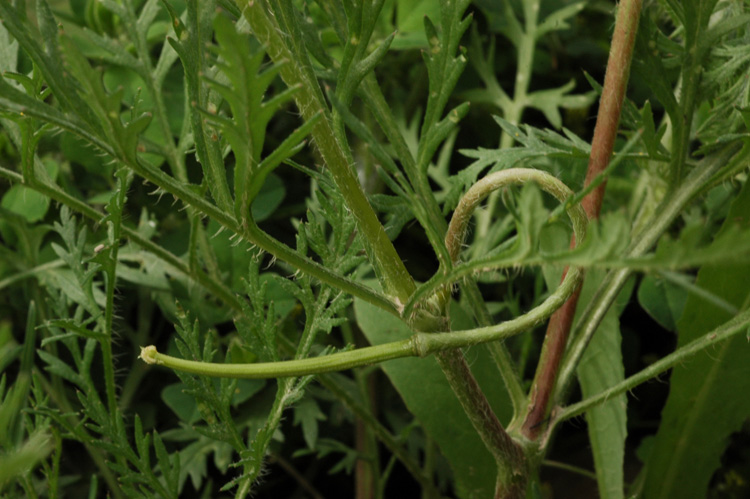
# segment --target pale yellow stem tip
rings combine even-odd
[[[157,351],[156,347],[152,345],[144,347],[141,347],[141,350],[139,358],[148,364],[158,364],[156,357]]]

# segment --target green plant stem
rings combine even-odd
[[[631,246],[627,253],[627,257],[636,257],[644,255],[657,241],[705,184],[718,171],[725,166],[745,162],[750,155],[750,147],[746,146],[740,150],[740,145],[736,143],[728,146],[714,156],[705,159],[693,169],[680,187],[664,201],[651,220],[645,224],[645,228],[638,238]],[[632,274],[634,270],[626,268],[609,273],[600,287],[590,305],[584,312],[576,329],[577,331],[562,365],[554,398],[558,404],[562,402],[575,375],[575,370],[590,340],[607,311],[616,298],[621,288]]]
[[[547,319],[567,298],[578,285],[581,275],[578,269],[572,269],[567,278],[541,305],[519,317],[496,325],[474,329],[439,333],[416,333],[408,339],[319,357],[278,362],[247,364],[229,364],[209,363],[185,360],[158,353],[155,346],[141,347],[141,357],[146,363],[161,365],[173,369],[196,374],[219,377],[256,378],[271,378],[308,375],[343,370],[372,364],[398,358],[414,356],[423,357],[436,352],[465,347],[502,339],[521,333]]]
[[[149,364],[157,364],[168,368],[190,373],[218,377],[246,378],[253,379],[292,377],[336,371],[363,366],[392,359],[418,355],[418,350],[412,338],[406,340],[323,356],[277,362],[246,364],[222,364],[185,360],[158,353],[155,346],[141,348],[140,358]]]
[[[260,2],[251,2],[241,5],[243,1],[237,1],[257,38],[266,48],[269,56],[276,64],[282,64],[280,75],[289,88],[300,88],[295,94],[295,100],[304,119],[309,119],[322,111],[325,117],[317,121],[311,134],[324,161],[357,223],[358,229],[367,242],[366,249],[386,294],[394,298],[398,304],[404,304],[416,286],[394,248],[376,214],[369,203],[354,173],[341,144],[337,139],[332,128],[328,109],[304,48],[295,46],[302,41],[301,33],[291,32],[296,26],[291,6],[285,4],[274,10],[275,16],[272,20]],[[288,33],[291,37],[283,39],[279,33]],[[286,44],[287,40],[292,45],[291,50]]]
[[[612,387],[594,396],[559,410],[554,416],[553,425],[582,414],[593,407],[605,402],[611,398],[624,393],[644,382],[649,380],[677,365],[683,363],[692,356],[734,336],[739,333],[745,332],[750,324],[750,310],[749,308],[718,328],[691,342],[632,376]]]
[[[592,145],[588,168],[584,185],[589,186],[606,170],[613,152],[628,80],[641,7],[641,0],[623,0],[619,6]],[[580,288],[572,294],[567,303],[553,314],[549,322],[538,365],[529,395],[527,414],[522,427],[522,432],[527,439],[535,440],[544,428],[543,422],[549,413],[549,406],[575,314],[580,292]],[[606,179],[582,199],[582,204],[589,218],[595,219],[599,216],[606,185]],[[574,242],[581,239],[575,236]]]

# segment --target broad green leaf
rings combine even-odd
[[[671,283],[665,279],[648,275],[641,282],[637,294],[639,303],[650,316],[663,327],[670,331],[676,331],[676,321],[681,315],[683,311],[687,297],[687,291],[683,288]]]
[[[422,425],[427,434],[436,442],[453,469],[458,495],[462,498],[490,498],[494,492],[496,472],[495,462],[475,431],[447,382],[435,359],[428,357],[399,359],[383,363],[382,367],[411,412]],[[374,345],[408,338],[412,333],[405,324],[393,316],[361,300],[355,300],[355,312],[358,325],[370,342]],[[492,360],[483,348],[473,347],[465,353],[473,371],[500,420],[507,423],[511,414],[510,404]],[[454,303],[451,310],[455,327],[467,327],[468,315]]]
[[[750,347],[746,338],[739,336],[694,357],[674,368],[670,382],[670,394],[662,414],[662,423],[657,433],[653,448],[646,463],[643,498],[681,498],[704,497],[713,472],[718,466],[730,434],[739,429],[750,413],[750,397],[745,396],[750,390]],[[750,264],[744,263],[728,267],[706,265],[699,271],[696,285],[740,308],[746,307],[750,293],[748,282]],[[686,301],[685,310],[677,324],[679,348],[730,319],[732,315],[717,304],[692,293]],[[750,186],[747,182],[733,203],[719,236],[729,231],[750,230]]]
[[[42,194],[28,187],[21,184],[15,184],[3,195],[0,206],[12,212],[22,216],[26,221],[32,223],[42,220],[46,214],[50,204],[50,199]],[[46,160],[44,163],[47,169],[48,176],[54,181],[56,179],[59,168],[58,164],[52,160]]]
[[[588,411],[586,415],[589,436],[595,467],[600,497],[614,499],[623,497],[624,485],[623,467],[627,432],[627,399],[625,395],[620,395]],[[619,325],[619,312],[616,307],[612,307],[605,316],[592,339],[578,367],[577,372],[583,398],[593,396],[613,386],[624,379],[624,371],[621,347],[621,337]],[[587,275],[578,309],[578,317],[593,296],[606,273],[600,271],[589,271]]]

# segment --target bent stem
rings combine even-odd
[[[579,285],[584,273],[578,268],[572,268],[558,288],[541,305],[514,319],[490,326],[458,331],[439,332],[438,327],[429,333],[415,333],[410,339],[317,357],[279,362],[248,364],[217,364],[183,360],[158,353],[154,346],[142,347],[141,358],[147,363],[158,364],[178,370],[211,376],[254,378],[265,378],[307,375],[348,369],[408,356],[424,356],[434,353],[503,339],[524,332],[545,320],[568,299]],[[539,170],[515,168],[493,173],[476,183],[462,198],[452,218],[446,238],[446,243],[453,260],[457,260],[473,210],[493,191],[506,186],[534,181],[563,203],[572,196],[573,192],[554,176]],[[584,240],[588,219],[579,204],[567,208],[578,241]],[[450,296],[444,292],[438,292],[440,300],[446,300]]]
[[[728,339],[737,334],[747,330],[748,325],[750,325],[750,308],[738,315],[720,327],[691,342],[632,376],[604,391],[594,396],[564,408],[553,417],[552,427],[563,421],[580,415],[592,408],[632,389],[640,384],[661,374],[699,352]]]
[[[495,459],[498,467],[495,497],[523,497],[528,477],[528,466],[524,449],[507,433],[495,415],[459,349],[466,346],[498,340],[525,331],[549,317],[579,286],[583,273],[579,268],[572,268],[559,288],[539,306],[518,318],[496,325],[464,331],[437,333],[417,333],[406,340],[313,358],[299,359],[282,362],[250,364],[215,364],[180,359],[159,353],[154,346],[142,348],[140,357],[146,362],[196,374],[225,377],[258,378],[300,376],[346,369],[408,356],[425,356],[435,352],[439,364],[472,424]],[[457,261],[471,215],[481,201],[494,191],[508,185],[534,181],[563,203],[570,198],[574,192],[553,176],[541,171],[517,168],[494,173],[477,182],[460,201],[446,235],[446,245],[453,261]],[[586,236],[587,217],[579,204],[567,208],[579,242]],[[449,298],[449,291],[443,288],[436,296],[444,309]],[[437,316],[430,329],[438,329],[443,322]]]
[[[750,154],[750,147],[746,146],[742,150],[739,143],[729,145],[718,154],[702,161],[695,167],[682,184],[661,206],[644,231],[632,245],[627,253],[627,257],[638,257],[644,255],[658,240],[690,202],[716,173],[723,168],[731,168],[746,161]],[[587,346],[607,311],[618,295],[621,288],[634,271],[628,267],[609,273],[597,292],[595,297],[584,313],[576,328],[577,332],[562,365],[554,398],[560,404],[565,397],[575,375],[575,370]]]

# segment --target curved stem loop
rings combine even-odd
[[[552,195],[559,201],[565,204],[575,193],[557,178],[541,170],[525,168],[511,168],[491,173],[474,184],[461,199],[453,215],[445,238],[445,242],[454,266],[459,260],[461,250],[466,237],[468,224],[474,212],[480,203],[493,192],[510,185],[534,182],[543,190]],[[576,241],[583,241],[586,233],[588,218],[580,204],[566,205],[566,210],[572,222]],[[571,292],[575,290],[583,276],[582,270],[577,269],[573,272],[569,272],[566,276],[558,290],[571,288]],[[445,286],[442,292],[438,292],[440,305],[444,307],[448,302],[450,295],[450,286]],[[554,303],[548,303],[553,296],[536,308],[545,310]],[[497,326],[491,326],[483,329],[492,329]],[[532,314],[536,309],[524,315]],[[409,300],[411,305],[415,300]]]
[[[560,286],[541,304],[525,314],[514,319],[491,326],[459,331],[437,333],[415,333],[410,339],[312,358],[268,363],[236,364],[207,363],[180,359],[159,353],[154,346],[142,348],[140,358],[150,364],[158,364],[172,369],[210,376],[248,378],[263,378],[299,376],[342,370],[409,356],[424,356],[437,352],[503,339],[523,332],[547,319],[578,288],[583,276],[583,270],[574,267],[568,273]],[[454,263],[458,258],[459,251],[464,239],[469,219],[479,203],[493,191],[509,185],[534,181],[544,190],[565,203],[574,193],[554,176],[539,170],[515,168],[493,173],[476,183],[461,200],[455,212],[446,237],[446,243]],[[572,221],[577,242],[584,239],[588,220],[582,208],[577,204],[566,208]]]

